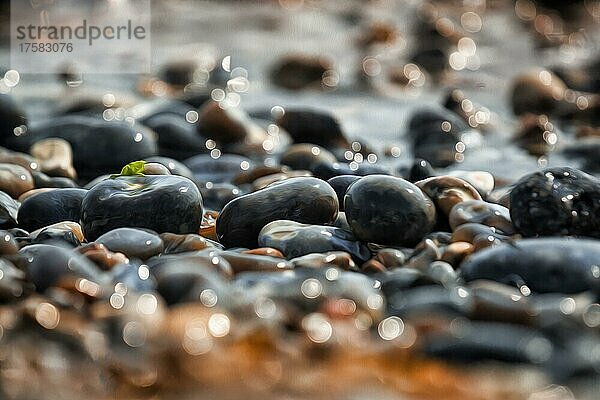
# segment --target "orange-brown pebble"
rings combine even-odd
[[[465,257],[474,252],[475,247],[473,244],[466,242],[454,242],[447,246],[444,251],[440,259],[450,264],[455,268],[460,265],[460,264]]]
[[[371,259],[361,265],[361,270],[364,272],[369,273],[385,272],[387,269],[384,264],[383,264],[379,261],[376,259]]]
[[[285,258],[285,257],[282,252],[278,250],[273,248],[266,247],[264,248],[260,248],[248,250],[244,250],[242,253],[246,254],[257,255],[262,255],[274,257],[279,258]]]

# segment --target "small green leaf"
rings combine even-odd
[[[136,161],[130,163],[123,167],[120,174],[114,175],[110,175],[113,179],[120,176],[144,176],[144,167],[147,161]]]

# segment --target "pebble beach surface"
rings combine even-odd
[[[503,399],[594,400],[600,392],[600,39],[598,2],[510,1],[267,1],[160,1],[153,5],[153,73],[149,75],[81,75],[73,64],[54,75],[21,74],[7,68],[0,86],[0,398],[90,399]],[[8,66],[8,48],[0,50],[0,61]],[[128,57],[115,54],[115,64]]]

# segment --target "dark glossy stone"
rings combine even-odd
[[[468,125],[457,115],[447,110],[439,109],[424,109],[415,112],[409,122],[407,137],[411,143],[413,152],[415,157],[424,159],[429,161],[433,167],[446,167],[454,163],[459,157],[465,157],[461,154],[467,149],[465,143],[473,143],[477,140],[467,140],[467,136],[474,136],[470,139],[478,138],[478,134],[474,131],[469,129]]]
[[[105,233],[96,239],[95,242],[102,244],[111,251],[116,252],[120,252],[131,258],[136,258],[145,260],[162,252],[164,247],[162,239],[154,232],[142,229],[124,228],[118,228]]]
[[[478,280],[470,283],[468,287],[474,299],[474,308],[470,318],[480,320],[497,321],[529,325],[533,323],[537,314],[530,302],[528,296],[524,296],[519,290],[513,287],[492,281],[482,280]]]
[[[5,229],[13,228],[17,226],[17,216],[20,203],[7,194],[0,190],[0,228]]]
[[[337,162],[336,157],[330,152],[324,148],[315,144],[307,143],[299,143],[291,146],[283,153],[280,160],[281,164],[286,165],[295,170],[311,170],[312,165],[319,162],[329,163],[333,163]]]
[[[538,331],[513,325],[487,322],[465,322],[460,327],[449,333],[438,333],[427,335],[424,339],[421,350],[428,356],[440,357],[446,360],[466,362],[473,361],[493,360],[518,363],[542,363],[551,359],[554,349],[551,341]]]
[[[278,220],[268,224],[261,230],[258,238],[258,242],[260,246],[272,247],[282,251],[287,258],[294,258],[313,253],[320,253],[334,251],[343,251],[349,253],[357,262],[362,263],[371,258],[371,253],[368,248],[355,239],[353,233],[335,227],[303,224],[297,222],[285,220]]]
[[[434,204],[420,189],[411,183],[400,178],[380,175],[371,175],[363,178],[355,183],[348,189],[344,201],[344,206],[347,220],[357,238],[362,241],[388,245],[407,246],[415,245],[432,229],[436,221],[436,213]]]
[[[217,183],[231,182],[235,176],[245,169],[251,168],[255,165],[253,161],[245,157],[231,154],[225,154],[216,159],[208,155],[198,155],[184,161],[183,163],[191,170],[194,175],[195,181],[202,183],[210,182]]]
[[[187,121],[185,117],[174,113],[161,113],[151,116],[144,121],[144,125],[153,130],[158,135],[157,142],[159,154],[167,157],[171,157],[177,160],[183,160],[198,154],[208,153],[209,151],[206,146],[206,138],[199,134],[195,125]]]
[[[511,191],[510,200],[511,207],[510,212],[513,223],[518,232],[525,236],[574,235],[588,236],[600,238],[600,180],[576,169],[568,167],[547,169],[527,175],[520,180]]]
[[[468,200],[455,204],[449,213],[449,222],[450,226],[453,230],[459,226],[466,223],[479,223],[496,228],[508,235],[514,234],[515,232],[510,216],[510,210],[503,206],[479,200]]]
[[[437,282],[426,275],[421,271],[411,268],[396,268],[396,269],[379,274],[375,277],[381,282],[381,290],[387,297],[396,301],[400,301],[400,293],[405,290],[421,286],[437,285]],[[391,307],[397,306],[401,308],[403,306],[398,303]]]
[[[217,219],[216,230],[220,242],[227,247],[240,247],[253,248],[257,247],[258,236],[261,229],[270,222],[281,219],[288,219],[298,222],[312,224],[325,224],[333,222],[338,212],[338,201],[334,190],[324,181],[314,178],[294,178],[276,183],[264,189],[236,198],[226,205]]]
[[[317,253],[309,254],[289,260],[296,268],[321,268],[336,267],[345,270],[357,270],[357,266],[349,253],[336,251],[338,252]]]
[[[341,163],[337,162],[331,163],[327,161],[316,161],[311,167],[311,171],[314,175],[314,176],[324,180],[328,180],[332,178],[337,176],[348,175],[357,175],[356,171],[350,168],[349,164]]]
[[[295,143],[313,143],[328,149],[339,147],[344,148],[349,148],[349,143],[342,131],[338,121],[331,115],[323,112],[312,110],[286,110],[284,115],[275,122],[289,133]]]
[[[230,279],[233,275],[234,271],[229,263],[225,258],[221,256],[222,249],[208,248],[207,249],[198,251],[193,251],[177,254],[160,255],[146,260],[146,264],[148,265],[152,274],[157,276],[179,264],[188,264],[196,266],[198,268],[204,268],[211,273],[226,279]]]
[[[22,247],[32,244],[45,244],[67,248],[74,248],[78,247],[82,244],[79,239],[73,231],[49,227],[43,229],[34,236],[33,233],[31,239],[27,241],[19,241]]]
[[[153,276],[149,275],[147,266],[138,262],[131,262],[127,263],[122,263],[114,266],[107,275],[112,281],[113,285],[121,284],[126,286],[128,291],[133,290],[141,293],[154,291],[156,287],[156,282]]]
[[[550,238],[525,239],[503,244],[497,247],[482,250],[470,256],[461,266],[461,275],[467,281],[472,281],[478,279],[488,279],[503,283],[521,286],[526,285],[532,292],[545,293],[549,292],[576,293],[588,290],[600,291],[600,271],[597,263],[600,258],[600,242],[584,239]]]
[[[455,228],[452,234],[451,242],[466,242],[474,244],[480,238],[486,238],[490,237],[496,240],[503,241],[509,240],[509,237],[499,233],[495,228],[486,225],[474,223],[465,223]]]
[[[167,304],[172,305],[185,302],[197,302],[202,300],[203,294],[210,293],[215,296],[217,302],[222,301],[222,296],[226,291],[226,282],[222,276],[207,265],[201,264],[192,259],[181,259],[177,260],[171,260],[167,263],[163,263],[161,268],[151,272],[156,280],[156,290],[165,300]],[[209,289],[211,292],[204,292]]]
[[[195,184],[187,178],[170,175],[150,175],[148,176],[125,176],[106,180],[99,183],[89,190],[82,203],[82,226],[87,240],[94,240],[104,233],[120,227],[133,227],[150,229],[159,233],[167,232],[176,233],[198,233],[202,220],[203,210],[201,194]]]
[[[418,158],[413,161],[413,163],[408,173],[408,180],[413,183],[421,180],[429,178],[435,175],[434,169],[430,163],[426,160]]]
[[[473,302],[469,292],[464,287],[456,287],[449,289],[442,287],[439,283],[422,273],[418,274],[420,281],[410,282],[410,288],[406,290],[391,291],[388,297],[388,309],[391,314],[402,317],[417,317],[421,316],[430,317],[435,315],[452,318],[468,315],[473,306]],[[401,270],[408,270],[408,268],[403,268],[393,271],[393,274],[401,274]]]
[[[242,195],[242,191],[237,186],[227,183],[216,183],[208,182],[204,184],[199,184],[199,187],[205,207],[210,210],[218,211],[222,210],[225,205],[234,199]]]
[[[25,199],[19,208],[18,217],[19,226],[26,230],[31,231],[56,223],[64,221],[68,221],[79,222],[81,215],[81,205],[84,197],[88,191],[84,189],[68,188],[64,188],[38,193]]]
[[[360,176],[352,175],[340,175],[329,179],[327,181],[330,185],[335,191],[338,197],[338,201],[340,205],[340,211],[344,211],[343,204],[345,195],[347,190],[350,186],[361,178]]]
[[[351,232],[351,228],[348,222],[345,213],[346,212],[340,211],[337,216],[335,221],[333,222],[332,226]]]
[[[10,147],[20,151],[27,151],[33,143],[41,139],[56,137],[61,138],[69,142],[73,151],[73,160],[74,166],[80,178],[89,179],[102,173],[111,172],[118,173],[124,164],[155,155],[157,151],[155,135],[145,127],[139,126],[131,127],[128,123],[122,122],[108,121],[98,118],[79,116],[64,116],[33,124],[27,133],[19,136],[13,136],[9,143]]]
[[[182,163],[176,160],[166,157],[158,156],[153,157],[148,157],[145,161],[153,163],[157,163],[161,164],[167,168],[172,175],[178,175],[193,180],[194,178],[192,171],[188,168]]]
[[[170,233],[163,233],[159,235],[164,244],[163,254],[174,254],[202,250],[209,248],[222,249],[222,245],[209,239],[203,237],[197,234],[190,234],[182,235]]]
[[[63,177],[51,177],[41,172],[33,172],[32,176],[35,188],[77,188],[78,186],[76,182],[69,178]]]
[[[270,74],[272,82],[277,85],[287,89],[296,90],[303,89],[308,87],[321,88],[323,74],[328,70],[332,68],[331,64],[327,59],[320,57],[312,57],[301,55],[289,55],[278,61],[276,65],[272,67]]]
[[[198,112],[197,132],[202,136],[215,141],[220,144],[225,145],[241,142],[245,140],[249,142],[254,142],[256,138],[262,137],[266,135],[266,131],[254,122],[244,111],[239,108],[223,108],[220,103],[211,100],[202,105]]]
[[[79,253],[59,247],[45,244],[35,244],[27,246],[20,250],[20,254],[21,258],[19,262],[25,270],[28,278],[35,285],[37,292],[43,292],[60,281],[71,277],[78,278],[84,278],[101,285],[106,279],[98,268],[90,261]]]
[[[225,251],[218,254],[226,260],[227,260],[236,274],[238,273],[250,271],[275,272],[289,270],[293,269],[294,265],[289,261],[280,258],[262,255],[248,254],[244,254],[233,251]]]

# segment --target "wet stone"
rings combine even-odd
[[[119,121],[106,121],[100,118],[77,116],[66,116],[55,118],[32,125],[27,134],[11,138],[10,147],[20,151],[27,151],[37,141],[49,138],[60,138],[66,140],[71,146],[73,154],[73,164],[80,178],[89,179],[107,172],[117,173],[122,167],[130,162],[143,159],[155,155],[157,151],[155,134],[142,126],[131,126],[127,123]]]
[[[465,181],[471,185],[478,191],[482,198],[487,198],[494,189],[495,185],[495,181],[494,177],[491,173],[484,171],[472,171],[454,170],[447,173],[447,175],[455,177],[461,179]]]
[[[0,163],[0,189],[12,197],[16,199],[23,193],[34,188],[34,183],[30,172],[25,168],[16,164]]]
[[[284,260],[280,258],[264,255],[242,253],[238,253],[233,251],[225,251],[218,254],[230,263],[231,267],[236,274],[243,272],[252,271],[273,272],[289,270],[293,268],[293,264],[289,261]]]
[[[198,112],[197,132],[202,136],[215,141],[220,144],[229,144],[239,142],[246,140],[251,142],[265,135],[265,131],[253,121],[241,110],[237,108],[222,108],[218,102],[210,101],[201,106]]]
[[[464,158],[463,152],[468,149],[464,143],[477,143],[481,137],[476,131],[469,129],[468,125],[457,115],[447,110],[425,109],[414,113],[409,122],[407,137],[410,140],[415,157],[424,159],[429,161],[433,167],[446,167],[463,158]]]
[[[37,161],[28,154],[16,152],[9,151],[7,152],[0,152],[0,163],[5,164],[15,164],[20,166],[32,173],[39,170],[40,168]]]
[[[314,253],[291,259],[290,261],[294,266],[296,268],[321,268],[336,267],[345,270],[356,270],[356,265],[351,255],[345,252],[335,251],[336,252]]]
[[[108,271],[112,270],[115,266],[129,263],[129,259],[124,254],[112,252],[103,245],[92,242],[93,243],[85,244],[76,250],[103,270]]]
[[[345,136],[337,119],[326,113],[313,110],[286,110],[284,115],[279,118],[276,123],[287,131],[295,143],[312,143],[323,147],[329,150],[337,148],[349,148],[349,143]]]
[[[231,154],[225,154],[215,159],[209,155],[198,155],[184,161],[184,165],[188,167],[193,173],[195,181],[202,183],[210,182],[215,183],[219,183],[230,182],[237,175],[246,169],[251,168],[255,165],[253,161],[245,157]]]
[[[600,242],[584,239],[550,238],[516,240],[499,246],[479,251],[469,257],[461,266],[461,275],[467,282],[479,279],[487,279],[519,287],[521,291],[541,293],[555,292],[564,293],[577,293],[588,290],[600,291],[600,271],[598,265],[598,260],[600,256]]]
[[[4,229],[13,228],[17,226],[17,216],[20,203],[4,192],[0,190],[0,228]]]
[[[351,228],[348,222],[346,217],[345,212],[341,211],[342,212],[339,212],[335,220],[332,225],[333,226],[337,228],[345,230],[351,232]]]
[[[11,233],[5,230],[0,230],[0,256],[8,255],[8,256],[17,254],[19,250],[19,246]]]
[[[207,248],[214,248],[218,249],[222,248],[222,245],[209,239],[203,237],[197,234],[183,234],[163,233],[159,235],[164,244],[163,254],[173,254],[203,250]]]
[[[124,176],[106,180],[99,183],[89,190],[82,203],[82,225],[86,238],[93,241],[104,233],[117,228],[126,227],[150,229],[159,233],[167,232],[178,233],[195,233],[199,231],[203,213],[202,199],[199,190],[193,182],[186,178],[178,176],[153,175],[155,176]]]
[[[281,250],[284,255],[288,258],[294,258],[313,253],[318,253],[334,251],[343,251],[349,253],[358,262],[362,263],[370,258],[371,254],[367,247],[357,241],[353,234],[345,230],[328,226],[308,225],[286,220],[279,220],[267,224],[260,232],[258,239],[258,245],[272,247]]]
[[[510,200],[511,207],[510,212],[513,223],[517,231],[525,236],[578,235],[600,238],[600,180],[576,169],[568,167],[547,169],[527,175],[520,180],[511,191]]]
[[[38,193],[25,199],[19,209],[18,216],[19,226],[26,230],[31,231],[56,223],[64,221],[68,221],[79,222],[81,215],[81,207],[84,196],[89,192],[83,189],[73,189],[65,188],[63,189],[55,189],[48,191]]]
[[[33,244],[44,244],[67,248],[74,248],[79,247],[81,243],[76,233],[69,229],[62,229],[50,227],[47,227],[40,230],[36,235],[32,235],[26,240],[19,239],[19,242],[22,247]]]
[[[449,219],[450,227],[454,230],[459,226],[466,223],[480,223],[497,229],[508,235],[514,234],[515,230],[511,221],[509,209],[500,205],[478,200],[470,200],[458,203],[452,209],[449,215]]]
[[[76,179],[77,175],[73,165],[73,154],[71,146],[68,141],[58,138],[49,138],[35,142],[29,150],[30,154],[38,161],[40,171],[50,176],[61,177]]]
[[[415,183],[427,196],[432,199],[440,213],[446,216],[450,214],[451,209],[458,203],[468,200],[482,200],[481,196],[477,190],[471,185],[465,181],[459,178],[448,176],[438,176],[419,181]]]
[[[406,261],[407,257],[405,253],[400,250],[391,248],[384,248],[377,251],[376,256],[377,260],[381,262],[386,268],[390,269],[402,266]]]
[[[269,247],[260,247],[262,248],[258,248],[249,250],[243,250],[242,253],[245,254],[261,255],[279,258],[285,258],[285,256],[279,250]]]
[[[281,155],[280,164],[288,166],[295,170],[310,170],[313,165],[317,163],[333,163],[337,162],[336,157],[330,152],[324,148],[315,144],[307,143],[298,143],[291,146]]]
[[[533,324],[537,314],[530,302],[530,297],[524,295],[517,289],[513,287],[493,281],[481,280],[477,280],[470,283],[468,287],[474,299],[474,308],[469,318],[477,320],[499,321],[504,322],[528,325]]]
[[[455,228],[452,234],[451,242],[467,242],[473,244],[480,238],[486,238],[490,237],[494,240],[503,241],[509,240],[509,237],[500,233],[494,228],[486,225],[475,223],[465,223]]]
[[[204,184],[199,184],[199,189],[206,209],[218,211],[222,210],[225,205],[242,194],[241,189],[234,185],[227,183],[216,183],[208,182]]]
[[[95,242],[104,245],[109,251],[124,253],[127,257],[145,260],[162,252],[164,247],[162,239],[156,233],[149,230],[128,228],[118,228],[105,233],[96,239]]]
[[[289,55],[280,60],[272,68],[271,73],[271,79],[273,83],[286,89],[297,90],[309,87],[320,88],[322,83],[323,74],[332,68],[331,64],[327,59],[320,57],[313,57],[301,55]]]
[[[422,277],[419,285],[415,281],[408,290],[392,291],[388,297],[388,305],[390,313],[397,316],[414,318],[418,316],[428,316],[437,315],[451,318],[460,317],[468,314],[473,306],[473,302],[469,292],[464,288],[459,286],[451,289],[444,288],[437,282],[421,272],[418,276]],[[396,274],[409,268],[403,268],[393,272]]]
[[[330,185],[335,191],[338,197],[338,201],[340,205],[340,211],[344,211],[343,205],[344,201],[344,197],[347,191],[350,186],[361,178],[360,176],[350,175],[339,175],[341,176],[336,176],[332,178],[327,181]]]
[[[157,143],[159,154],[167,157],[171,157],[177,160],[183,160],[198,154],[208,153],[209,151],[206,146],[206,138],[197,132],[197,126],[187,121],[185,115],[181,115],[173,113],[159,113],[143,120],[143,124],[154,131],[157,135]]]
[[[178,175],[193,180],[193,173],[182,163],[174,159],[166,157],[158,156],[153,157],[148,157],[145,161],[153,163],[157,163],[161,164],[166,167],[169,171],[171,175]]]
[[[79,187],[76,182],[71,179],[63,177],[51,177],[41,172],[33,172],[32,176],[35,188],[77,188]]]
[[[257,240],[261,229],[270,222],[282,219],[287,219],[302,223],[313,224],[325,224],[333,222],[338,212],[338,201],[334,190],[324,181],[314,178],[292,178],[272,185],[266,188],[237,198],[228,203],[223,209],[217,220],[216,231],[220,243],[227,247],[238,247],[255,248],[258,244]]]
[[[552,355],[553,349],[552,343],[541,333],[532,329],[506,324],[487,322],[465,322],[453,332],[427,335],[424,339],[421,350],[425,355],[461,362],[492,360],[515,363],[531,363],[538,364],[549,360]]]
[[[212,293],[218,302],[220,295],[225,292],[226,283],[222,276],[211,269],[194,261],[185,259],[177,261],[171,261],[167,264],[165,264],[158,270],[153,272],[153,275],[156,280],[156,289],[169,306],[180,303],[202,301],[202,293]]]
[[[436,213],[434,204],[420,189],[411,183],[400,178],[380,175],[371,175],[363,178],[352,185],[345,194],[344,205],[347,220],[351,227],[353,232],[358,239],[365,242],[372,242],[386,245],[403,246],[415,245],[433,228],[436,222]]]
[[[99,269],[90,261],[80,254],[60,247],[44,244],[34,244],[23,248],[20,252],[21,258],[20,263],[25,269],[28,279],[35,285],[37,292],[43,292],[50,287],[60,283],[60,281],[71,277],[80,278],[84,278],[97,284],[102,284],[105,280]]]
[[[311,177],[312,173],[309,171],[288,171],[264,176],[255,180],[252,185],[252,190],[256,191],[264,188],[276,182],[280,182],[291,178],[304,177]]]
[[[413,162],[408,173],[408,180],[412,183],[435,176],[435,171],[431,164],[426,160],[420,158],[416,158]]]

